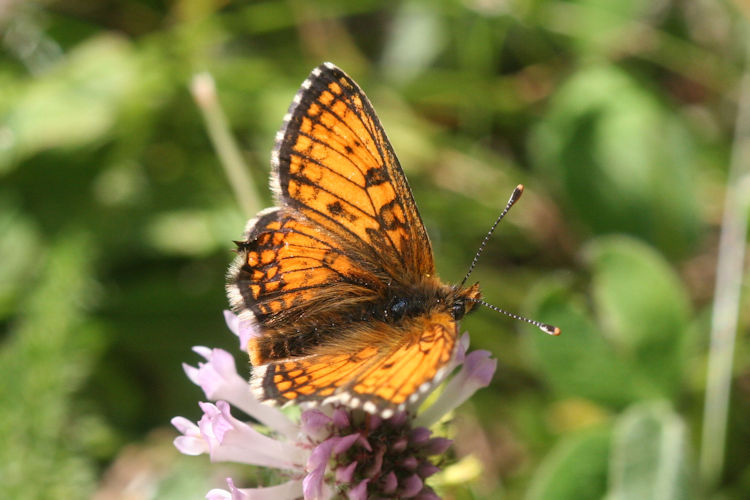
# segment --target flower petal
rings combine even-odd
[[[186,434],[194,430],[199,432],[197,425],[191,421],[183,417],[179,416],[171,419],[171,423],[181,434]]]
[[[429,487],[425,487],[415,498],[417,500],[441,500],[439,496]]]
[[[364,435],[360,434],[357,440],[357,443],[361,446],[368,452],[372,452],[373,448],[368,440]]]
[[[313,449],[307,463],[307,468],[308,473],[303,480],[303,492],[305,500],[310,500],[323,498],[323,482],[326,468],[329,462],[333,448],[336,444],[337,438],[330,438],[320,444]]]
[[[335,476],[338,483],[349,483],[351,482],[356,468],[358,464],[358,461],[354,461],[345,467],[341,467],[337,468]]]
[[[460,339],[458,343],[457,350],[454,360],[457,365],[464,363],[467,350],[468,350],[470,342],[470,338],[468,332],[465,332]]]
[[[298,427],[280,411],[259,401],[253,396],[248,383],[237,373],[234,359],[230,353],[221,349],[211,349],[201,346],[197,346],[192,349],[208,362],[203,363],[199,362],[197,368],[184,364],[183,367],[187,375],[195,384],[200,386],[208,398],[212,400],[225,400],[261,422],[271,429],[291,439],[296,438]]]
[[[410,455],[399,460],[398,464],[400,467],[409,471],[414,471],[418,468],[419,463],[418,459],[414,456]]]
[[[239,336],[239,332],[240,320],[238,316],[229,310],[224,310],[223,313],[226,324],[230,331],[237,336]],[[244,350],[246,346],[240,345],[240,349]]]
[[[429,427],[438,421],[444,415],[451,411],[464,402],[479,389],[488,385],[496,369],[497,360],[491,358],[489,351],[477,350],[468,354],[460,370],[445,386],[443,391],[434,403],[414,419],[414,425]]]
[[[431,476],[440,471],[440,468],[430,462],[426,461],[419,465],[417,472],[421,478],[426,478]]]
[[[410,443],[414,445],[420,445],[425,443],[429,440],[432,433],[428,428],[424,427],[415,427],[411,432],[409,438]]]
[[[183,363],[183,368],[191,381],[200,386],[208,398],[213,400],[224,399],[231,401],[235,392],[242,393],[235,398],[242,398],[245,392],[249,392],[248,384],[237,373],[233,357],[228,352],[221,349],[211,349],[201,346],[195,346],[192,350],[207,360],[207,364],[200,362],[196,368]]]
[[[398,484],[398,480],[396,475],[393,470],[391,471],[381,479],[382,483],[382,487],[381,488],[383,493],[390,494],[396,491]]]
[[[390,444],[389,449],[391,453],[400,453],[404,451],[408,446],[409,442],[406,437],[401,437],[395,441]]]
[[[378,428],[381,424],[383,420],[382,419],[379,415],[375,414],[369,414],[366,423],[368,429],[370,430],[374,430]]]
[[[401,483],[402,490],[401,491],[400,498],[411,498],[417,495],[423,488],[424,484],[421,478],[420,479],[418,475],[414,474],[405,479]]]
[[[370,454],[370,458],[368,466],[363,472],[364,476],[370,478],[376,477],[381,475],[385,452],[387,451],[386,446],[381,443],[374,451],[375,452]]]
[[[227,482],[230,492],[232,496],[232,500],[248,500],[248,496],[245,495],[243,491],[235,487],[233,480],[231,478],[227,478]]]
[[[395,414],[387,420],[391,427],[400,427],[406,424],[407,420],[408,420],[408,416],[406,412],[400,412]]]
[[[440,437],[436,437],[431,439],[425,446],[423,450],[428,455],[438,455],[443,453],[452,445],[452,440],[446,438]]]
[[[329,425],[333,420],[333,419],[318,409],[312,409],[302,412],[300,419],[301,421],[301,428],[303,433],[317,441],[321,441],[330,434]]]
[[[367,500],[367,487],[370,479],[364,479],[348,492],[348,496],[349,500]]]
[[[344,410],[338,407],[333,413],[333,422],[336,427],[341,428],[350,427],[351,423],[348,413]]]
[[[294,445],[276,440],[260,433],[248,425],[231,416],[228,403],[219,400],[216,405],[209,403],[201,403],[204,414],[199,423],[201,433],[208,444],[211,461],[231,461],[284,469],[301,470],[305,452]]]
[[[260,488],[252,488],[242,489],[236,488],[231,478],[227,478],[227,482],[229,487],[229,491],[218,489],[211,490],[205,497],[210,500],[297,500],[302,494],[302,480],[292,480],[275,486]]]
[[[228,310],[224,310],[223,312],[226,323],[231,332],[239,337],[240,350],[247,351],[250,338],[261,336],[257,325],[242,320],[235,314]]]
[[[490,358],[491,352],[484,350],[471,351],[467,356],[464,365],[466,372],[467,383],[470,382],[477,386],[475,390],[482,387],[486,387],[491,381],[496,369],[497,360]]]
[[[176,427],[183,435],[174,439],[173,444],[181,453],[194,456],[199,455],[204,453],[208,453],[209,449],[208,443],[203,437],[198,426],[184,417],[176,417],[171,420],[172,425]]]
[[[357,441],[360,436],[359,432],[338,438],[334,445],[333,449],[333,453],[338,455],[345,452]]]

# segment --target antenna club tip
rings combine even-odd
[[[562,333],[560,328],[550,325],[546,324],[542,324],[541,326],[540,324],[540,329],[544,332],[552,336],[558,336]]]
[[[506,207],[506,211],[520,198],[523,193],[524,187],[522,184],[518,184],[520,185],[517,185],[510,197],[508,207]]]

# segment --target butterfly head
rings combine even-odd
[[[387,299],[374,305],[371,316],[375,319],[394,324],[434,312],[447,313],[453,320],[458,321],[474,308],[481,296],[478,283],[466,288],[458,286],[445,285],[433,277],[429,277],[420,282],[411,285],[395,284],[390,286],[387,292]]]
[[[481,296],[478,283],[466,288],[453,287],[452,302],[449,301],[450,307],[450,314],[454,320],[459,320],[461,319],[474,308],[478,300],[480,300]]]

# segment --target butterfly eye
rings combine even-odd
[[[465,315],[466,309],[464,300],[456,300],[453,304],[451,311],[451,314],[454,320],[459,320]]]
[[[402,319],[406,311],[407,307],[407,300],[403,298],[396,298],[389,307],[387,312],[387,316],[389,320],[396,321]]]

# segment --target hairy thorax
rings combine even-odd
[[[480,295],[477,283],[470,288],[460,288],[456,286],[443,284],[435,278],[427,276],[415,284],[390,284],[385,292],[378,301],[373,302],[362,319],[379,321],[394,324],[420,316],[440,312],[448,313],[455,320],[459,320],[474,307],[476,301]]]

